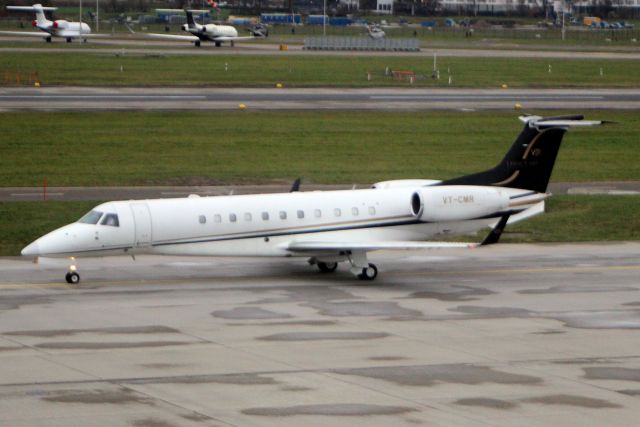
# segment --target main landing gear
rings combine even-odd
[[[338,264],[337,262],[318,262],[317,265],[320,272],[325,273],[331,273],[336,271]]]
[[[361,273],[356,276],[358,279],[362,280],[371,281],[375,279],[377,277],[378,271],[377,267],[372,263],[368,263],[368,266],[363,268],[362,269]]]
[[[49,36],[45,38],[45,40],[47,43],[51,43],[52,42],[52,38],[53,37]]]
[[[378,276],[378,270],[376,265],[367,261],[366,251],[350,251],[336,256],[331,256],[327,258],[319,258],[313,257],[308,261],[312,265],[316,265],[321,273],[331,273],[336,271],[339,262],[347,260],[351,265],[350,272],[359,279],[365,281],[372,281]]]

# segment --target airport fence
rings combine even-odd
[[[328,36],[325,37],[307,36],[304,39],[304,50],[337,51],[395,51],[414,52],[420,50],[420,44],[419,40],[406,38],[382,39],[375,39],[364,37],[350,37]]]

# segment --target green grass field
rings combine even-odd
[[[371,183],[382,180],[408,178],[449,178],[491,167],[501,159],[522,127],[515,112],[434,112],[412,113],[362,112],[171,112],[45,113],[41,112],[0,113],[0,186],[39,186],[46,177],[49,186],[80,186],[250,183],[287,182],[300,175],[309,183]],[[619,123],[595,128],[571,130],[565,138],[552,179],[558,181],[636,180],[640,178],[640,117],[636,112],[588,111],[588,118],[612,120]]]
[[[500,87],[503,83],[513,87],[539,88],[548,87],[586,88],[591,87],[615,88],[636,87],[640,86],[640,61],[627,60],[531,59],[439,58],[438,65],[441,75],[440,80],[430,79],[434,60],[430,57],[386,56],[351,56],[249,55],[180,55],[174,56],[131,54],[120,56],[98,50],[90,53],[3,53],[1,73],[37,73],[43,85],[153,86],[158,85],[185,86],[220,86],[273,87],[279,81],[287,87],[315,87],[319,86],[352,87],[409,86],[409,82],[400,82],[384,75],[384,70],[413,70],[418,76],[414,86],[425,87],[449,87],[448,79],[451,75],[453,87]],[[10,76],[10,81],[3,81],[3,85],[14,85],[14,78]],[[371,82],[367,80],[367,72],[372,74]],[[549,74],[549,64],[553,70]]]
[[[640,218],[637,214],[640,209],[640,198],[633,196],[554,196],[547,203],[547,213],[517,225],[507,227],[502,241],[509,242],[552,242],[636,240],[640,239]],[[69,202],[47,201],[45,202],[0,202],[0,256],[12,256],[19,255],[21,249],[38,237],[60,226],[75,221],[99,202]],[[458,240],[479,241],[486,235],[482,232],[476,237],[461,236]]]

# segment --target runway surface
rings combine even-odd
[[[227,88],[107,88],[85,87],[48,87],[44,88],[0,88],[0,111],[26,110],[45,111],[153,110],[237,110],[242,102],[248,110],[373,110],[396,111],[456,110],[469,111],[499,109],[513,109],[516,103],[523,109],[640,109],[640,89],[534,89],[411,89],[397,88],[375,89],[359,89]]]
[[[94,187],[46,187],[11,187],[0,187],[0,201],[20,201],[53,200],[69,201],[88,200],[118,200],[185,197],[194,194],[202,196],[216,196],[234,194],[249,194],[280,193],[289,192],[292,183],[287,184],[255,185],[182,186]],[[619,195],[635,195],[640,194],[640,181],[622,181],[618,182],[584,182],[580,183],[562,182],[550,183],[548,191],[554,194],[596,194]],[[301,191],[323,191],[352,189],[355,185],[332,185],[306,184],[302,183]],[[371,184],[358,184],[355,188],[368,188]]]
[[[319,274],[301,260],[264,260],[140,257],[136,262],[123,258],[84,261],[80,265],[83,282],[75,288],[62,283],[63,267],[9,258],[0,259],[0,424],[17,426],[120,425],[149,426],[359,426],[418,425],[441,426],[627,426],[636,425],[640,412],[640,348],[637,335],[640,327],[640,243],[605,244],[503,245],[472,250],[377,252],[371,258],[381,268],[377,282],[365,284],[354,279],[343,266],[333,275]]]
[[[447,46],[425,45],[417,52],[359,51],[316,51],[303,49],[302,38],[298,40],[298,44],[282,41],[288,47],[286,51],[279,50],[280,44],[272,40],[248,43],[238,43],[233,47],[226,45],[219,48],[207,43],[198,48],[187,42],[151,39],[140,36],[94,39],[83,45],[69,45],[60,40],[48,45],[42,44],[42,48],[33,43],[38,39],[31,38],[27,39],[13,36],[0,36],[0,41],[30,44],[24,47],[0,47],[0,53],[22,52],[41,53],[66,53],[109,54],[150,55],[270,55],[289,56],[293,55],[316,56],[343,56],[347,57],[360,56],[386,56],[431,57],[435,54],[440,57],[522,58],[580,59],[621,60],[640,60],[640,50],[637,46],[615,47],[607,46],[595,47],[573,46],[569,49],[562,46],[541,48],[536,46],[487,43],[486,46],[470,43],[468,48],[461,46],[451,47]]]

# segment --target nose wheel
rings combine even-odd
[[[74,271],[72,272],[67,272],[65,276],[66,282],[70,284],[78,284],[80,281],[80,277],[78,273]]]
[[[67,283],[74,285],[79,283],[80,281],[80,276],[78,272],[77,271],[77,267],[75,263],[75,258],[71,257],[70,259],[70,263],[68,271],[65,276],[65,279]]]

